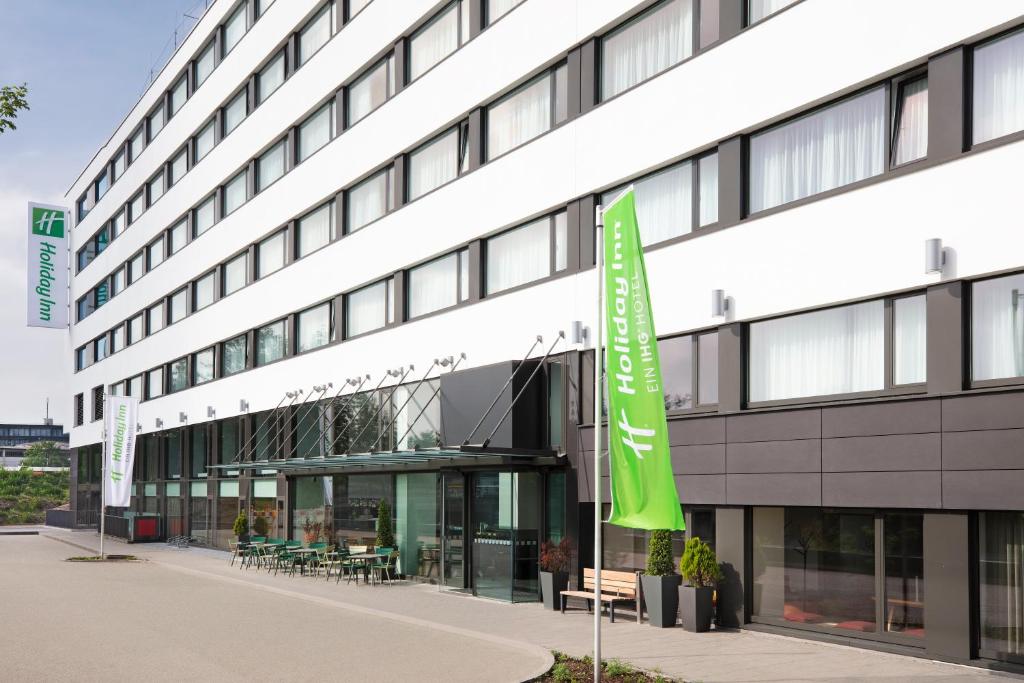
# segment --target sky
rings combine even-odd
[[[70,429],[72,405],[70,385],[72,358],[68,331],[26,327],[26,243],[27,201],[71,206],[73,199],[64,194],[142,94],[154,64],[170,55],[176,30],[193,25],[183,14],[199,16],[204,0],[0,0],[0,86],[27,83],[30,110],[18,114],[16,130],[0,133],[0,423],[42,421],[50,398],[50,416]]]

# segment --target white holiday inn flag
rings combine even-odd
[[[107,396],[104,409],[106,438],[104,462],[104,501],[106,506],[125,507],[130,506],[133,466],[136,436],[136,423],[138,400],[134,398],[121,396]]]

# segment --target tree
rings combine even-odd
[[[61,451],[53,441],[42,441],[30,444],[21,463],[22,467],[65,467],[69,466],[69,458],[67,454]]]
[[[0,133],[2,133],[7,129],[15,130],[16,128],[14,121],[19,110],[30,110],[26,98],[28,92],[27,84],[23,84],[19,86],[4,86],[0,87]]]
[[[395,541],[392,528],[392,523],[390,506],[385,499],[381,499],[378,506],[378,511],[376,545],[377,547],[392,548],[395,546]]]

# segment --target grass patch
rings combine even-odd
[[[593,672],[593,661],[591,657],[571,657],[563,653],[554,651],[555,663],[546,674],[533,680],[537,683],[594,683]],[[618,660],[603,661],[601,680],[606,683],[682,683],[677,680],[654,674],[650,674]]]
[[[137,557],[133,555],[115,554],[108,554],[103,558],[96,556],[76,556],[68,558],[67,561],[72,562],[90,562],[113,561],[138,561]]]
[[[0,470],[0,525],[40,524],[45,521],[45,510],[57,507],[69,501],[69,472],[35,472],[25,469],[14,471]]]

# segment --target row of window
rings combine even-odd
[[[0,436],[44,437],[49,436],[54,436],[59,437],[63,435],[62,429],[58,427],[43,426],[41,427],[12,427],[0,426]]]

